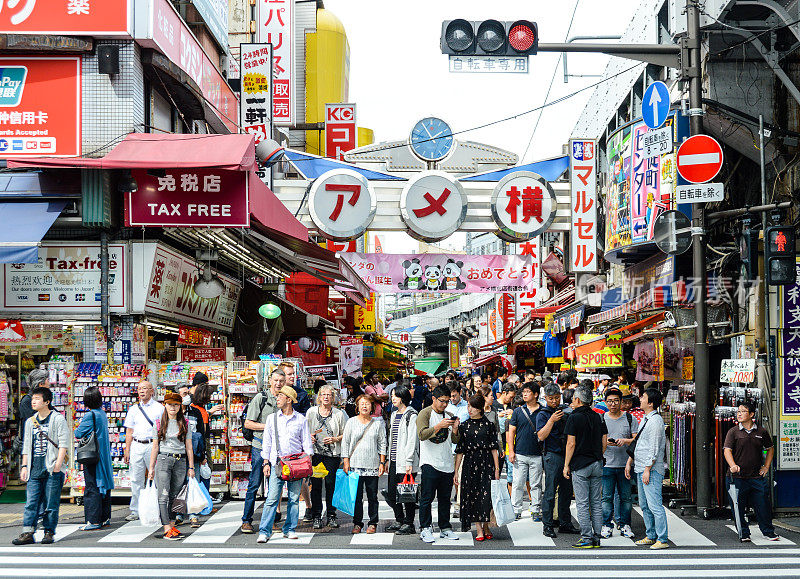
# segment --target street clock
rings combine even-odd
[[[454,142],[451,127],[444,121],[435,117],[427,117],[416,123],[411,132],[409,143],[412,150],[417,157],[424,161],[438,161],[443,159],[451,152]]]

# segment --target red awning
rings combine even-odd
[[[502,361],[501,354],[494,354],[486,356],[477,358],[472,360],[471,364],[474,366],[483,366],[494,363],[498,363]]]
[[[277,197],[263,182],[258,176],[256,172],[250,172],[248,179],[249,188],[250,210],[251,216],[257,219],[260,223],[268,228],[304,242],[308,242],[308,230],[285,206]]]
[[[7,162],[9,168],[81,168],[104,169],[152,169],[185,168],[212,168],[248,171],[256,169],[254,136],[244,134],[173,134],[151,133],[130,133],[103,158],[95,159],[79,157],[41,157],[10,159]]]
[[[490,343],[479,347],[479,351],[485,351],[497,348],[507,344],[510,338],[505,338],[492,343]]]
[[[666,312],[660,312],[623,327],[610,332],[609,335],[613,335],[628,331],[633,331],[641,329],[664,319]]]

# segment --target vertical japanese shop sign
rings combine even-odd
[[[325,104],[325,153],[327,157],[344,161],[344,153],[356,148],[357,131],[356,126],[356,107],[353,103]]]
[[[294,0],[258,0],[257,38],[259,42],[271,44],[273,52],[273,89],[272,93],[273,111],[273,122],[277,125],[292,125],[294,121],[295,94],[294,79],[294,7]]]
[[[72,156],[80,155],[81,120],[81,74],[79,57],[48,58],[27,57],[23,58],[0,58],[0,159],[27,155]],[[57,100],[52,95],[59,95]]]
[[[246,133],[253,134],[256,144],[272,135],[272,47],[268,44],[242,44],[240,58],[241,89],[240,102],[240,117],[242,127]]]
[[[376,311],[375,313],[376,303],[375,295],[376,294],[372,293],[364,308],[358,305],[354,305],[355,327],[355,332],[360,333],[374,333],[376,330]]]
[[[460,345],[458,340],[449,340],[449,368],[458,368],[461,366],[460,357]]]
[[[595,272],[597,268],[597,189],[596,144],[594,140],[578,139],[570,139],[571,222],[570,239],[570,267],[572,272]]]
[[[531,256],[532,260],[532,276],[533,278],[532,287],[526,291],[516,292],[515,296],[516,306],[516,320],[520,320],[538,306],[542,301],[541,292],[542,285],[541,281],[540,256],[540,249],[541,237],[535,237],[529,241],[521,243],[517,245],[517,254],[521,256]]]
[[[781,375],[782,391],[781,416],[800,416],[800,284],[784,285],[782,291],[782,344],[781,352],[782,356],[779,371]],[[796,268],[800,272],[800,258],[797,258]]]

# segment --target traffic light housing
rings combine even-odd
[[[748,280],[756,280],[759,274],[758,269],[758,255],[759,231],[746,228],[739,237],[740,260],[742,263],[742,275]]]
[[[443,21],[440,42],[442,53],[449,55],[526,56],[537,52],[539,39],[537,24],[528,20],[500,21],[492,19],[481,21],[470,21],[463,19],[456,19]]]
[[[773,226],[766,229],[765,242],[765,272],[768,285],[784,285],[796,283],[795,246],[795,231],[793,226]]]

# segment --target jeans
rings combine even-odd
[[[315,464],[323,463],[328,472],[327,476],[323,478],[311,478],[310,490],[312,506],[312,514],[314,518],[322,518],[322,491],[324,485],[326,496],[326,513],[328,517],[335,515],[336,511],[332,504],[333,496],[335,488],[336,475],[340,462],[340,457],[315,454],[312,461]]]
[[[536,513],[541,511],[542,487],[543,461],[541,456],[529,456],[516,454],[516,463],[513,472],[512,495],[512,503],[515,513],[521,513],[523,506],[523,498],[526,488],[526,482],[530,484],[531,494],[531,512]]]
[[[146,479],[146,472],[149,466],[152,445],[133,441],[131,444],[129,468],[131,485],[131,494],[130,509],[131,513],[138,514],[138,504],[139,494],[145,485]]]
[[[604,526],[613,527],[613,518],[616,513],[616,520],[622,525],[630,525],[631,521],[631,510],[632,506],[631,493],[631,482],[625,476],[625,467],[604,467],[602,477],[602,490],[603,522]],[[617,509],[615,498],[615,491],[619,491],[619,506]]]
[[[727,477],[726,482],[729,489],[732,483],[738,491],[739,520],[742,526],[742,537],[750,537],[749,527],[744,515],[748,506],[752,506],[760,529],[763,535],[771,535],[775,533],[774,527],[772,523],[772,516],[768,488],[768,479],[764,477],[753,479],[747,479]]]
[[[452,528],[450,521],[450,498],[453,485],[454,472],[442,472],[429,465],[421,465],[421,491],[419,520],[421,529],[432,527],[432,503],[435,495],[438,499],[438,523],[440,530]]]
[[[268,484],[267,499],[264,506],[259,526],[259,532],[271,537],[275,516],[279,506],[284,483],[288,488],[288,500],[286,518],[282,529],[284,534],[296,529],[299,517],[299,497],[303,480],[285,481],[280,478],[280,469],[274,464],[270,470]],[[260,448],[258,451],[260,456]]]
[[[185,456],[178,458],[174,456],[159,453],[155,468],[155,481],[158,494],[158,501],[161,521],[162,525],[168,525],[174,519],[171,517],[172,511],[171,506],[177,495],[186,481],[187,471],[187,460]]]
[[[513,465],[507,457],[505,458],[506,468],[506,479],[508,484],[512,484],[513,486],[513,469],[514,469]]]
[[[362,476],[359,477],[356,493],[356,498],[354,510],[353,521],[354,526],[362,526],[363,518],[363,499],[364,491],[366,490],[369,518],[368,525],[376,526],[379,520],[378,485],[379,477],[375,476]]]
[[[251,447],[251,470],[249,475],[248,486],[244,506],[242,521],[244,523],[252,523],[255,505],[256,495],[263,481],[263,459],[261,456],[261,448]]]
[[[650,475],[649,484],[645,485],[642,480],[643,473],[636,473],[638,483],[639,495],[639,503],[645,524],[646,536],[651,539],[656,539],[662,542],[668,542],[668,533],[666,513],[663,503],[662,494],[663,475],[652,469]]]
[[[387,499],[387,503],[394,511],[396,521],[401,524],[406,524],[413,525],[416,511],[416,503],[397,503],[397,485],[400,484],[405,476],[405,471],[398,473],[396,470],[396,462],[392,461],[390,464],[388,474]]]
[[[58,520],[61,492],[66,475],[62,472],[52,473],[45,471],[42,476],[29,479],[26,486],[26,502],[23,515],[23,532],[35,532],[41,504],[45,505],[43,524],[44,530],[55,533]]]
[[[597,461],[583,468],[572,471],[571,475],[576,503],[577,516],[582,537],[589,539],[599,538],[603,523],[602,489],[603,483],[603,470],[602,461]]]
[[[571,525],[570,505],[573,491],[571,481],[563,478],[564,455],[550,452],[543,455],[544,475],[545,483],[542,504],[542,521],[545,528],[554,528],[553,512],[555,505],[555,495],[558,488],[558,510],[559,526],[567,527]]]
[[[84,478],[85,482],[84,497],[84,504],[85,522],[89,524],[102,524],[111,519],[111,491],[107,490],[101,493],[98,487],[96,479],[96,472],[98,464],[84,465]]]

